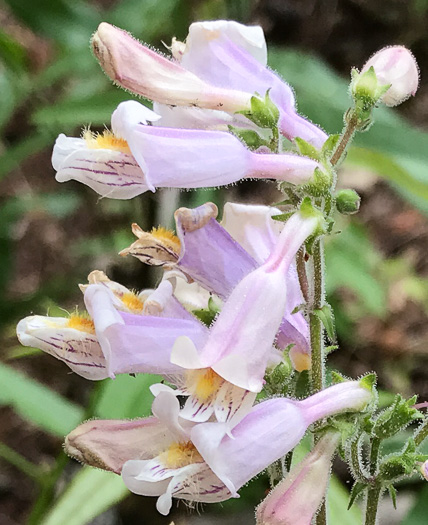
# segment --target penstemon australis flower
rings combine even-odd
[[[106,73],[117,85],[153,101],[153,111],[133,100],[121,103],[111,115],[111,129],[98,134],[86,129],[80,139],[59,135],[51,159],[58,181],[79,180],[103,197],[126,200],[159,188],[195,188],[225,186],[247,178],[275,180],[284,197],[277,206],[226,203],[219,223],[217,206],[210,201],[193,209],[181,207],[174,213],[176,233],[161,227],[146,232],[136,224],[131,225],[137,240],[119,252],[159,268],[163,275],[157,287],[137,293],[109,279],[102,271],[92,271],[82,289],[87,313],[76,312],[66,317],[29,316],[18,323],[17,334],[22,344],[36,347],[64,362],[74,372],[90,380],[113,378],[118,374],[156,373],[164,377],[161,383],[151,385],[153,416],[132,421],[94,420],[81,424],[66,437],[65,450],[81,462],[119,474],[132,493],[158,497],[157,508],[164,516],[170,512],[173,497],[190,502],[219,502],[238,496],[238,489],[267,468],[274,488],[257,509],[258,525],[309,524],[323,504],[333,456],[339,447],[355,478],[350,504],[361,494],[366,493],[366,525],[376,525],[379,497],[386,488],[395,499],[394,483],[418,470],[427,478],[427,457],[417,449],[428,434],[427,419],[399,453],[383,457],[381,443],[421,417],[413,399],[405,400],[398,395],[391,406],[376,414],[375,375],[368,375],[357,381],[346,380],[334,371],[327,381],[324,330],[334,344],[334,315],[325,297],[323,238],[334,231],[334,213],[357,213],[361,199],[353,189],[336,190],[337,170],[355,133],[369,128],[377,104],[396,105],[415,93],[418,85],[418,67],[410,52],[398,45],[377,52],[360,71],[351,70],[352,107],[345,113],[343,134],[329,137],[317,126],[298,114],[293,89],[267,66],[267,51],[262,28],[229,21],[192,23],[185,43],[172,39],[170,59],[148,48],[123,30],[102,22],[92,39],[93,52]],[[303,461],[286,472],[285,465],[308,430],[315,435],[314,445]],[[367,464],[360,458],[363,439],[371,447]],[[328,523],[324,510],[317,517],[317,525]]]

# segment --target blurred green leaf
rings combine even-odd
[[[52,105],[47,105],[35,111],[32,118],[34,124],[41,127],[48,126],[57,129],[75,127],[83,127],[89,124],[101,126],[106,125],[110,126],[111,115],[113,111],[119,103],[132,97],[122,90],[116,89],[103,93],[99,93],[87,98],[77,98],[72,100],[68,99],[60,101]]]
[[[84,412],[82,408],[67,400],[55,392],[20,372],[7,365],[0,363],[0,405],[11,406],[20,416],[46,431],[62,438],[81,422]]]
[[[135,377],[123,374],[118,376],[113,380],[106,379],[107,384],[104,388],[100,399],[95,410],[98,417],[108,419],[133,418],[147,416],[150,414],[150,409],[154,398],[149,389],[150,385],[161,381],[163,379],[158,376],[146,374],[140,374]]]
[[[428,490],[428,484],[424,483],[423,489],[419,492],[418,496],[414,505],[410,511],[400,524],[402,525],[421,525],[427,522],[427,512]]]
[[[129,493],[120,476],[107,472],[88,467],[84,467],[76,474],[66,489],[53,506],[46,517],[41,521],[41,525],[84,525],[116,503],[120,501]]]
[[[11,69],[15,71],[20,71],[25,67],[27,59],[26,51],[25,50],[20,43],[0,29],[0,57],[6,66]]]
[[[81,46],[87,48],[88,42],[91,35],[95,30],[98,24],[102,19],[100,14],[89,2],[85,2],[81,0],[73,0],[71,3],[66,0],[39,0],[36,2],[30,2],[27,0],[6,0],[14,15],[35,32],[52,39],[62,44],[73,47]]]
[[[360,525],[362,522],[362,515],[361,511],[357,505],[353,505],[351,509],[347,510],[349,499],[349,493],[339,480],[335,476],[331,476],[328,494],[328,514],[330,523],[344,525]]]
[[[350,223],[339,235],[331,237],[326,245],[326,283],[327,293],[331,294],[341,287],[347,288],[353,292],[358,299],[362,309],[361,314],[367,313],[381,317],[385,315],[387,309],[386,304],[386,286],[381,278],[382,258],[370,240],[364,228],[356,223]]]

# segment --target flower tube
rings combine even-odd
[[[330,475],[332,458],[340,439],[340,434],[331,432],[324,435],[311,452],[306,455],[302,462],[292,468],[286,476],[268,495],[258,507],[256,513],[257,525],[282,525],[286,524],[301,525],[310,525],[325,495]]]
[[[321,216],[311,207],[302,206],[301,210],[293,215],[286,223],[271,254],[265,263],[248,274],[240,281],[224,304],[220,314],[211,329],[207,343],[199,353],[191,341],[185,337],[178,338],[172,351],[171,358],[172,362],[186,369],[211,368],[227,381],[241,388],[258,393],[262,388],[264,375],[273,344],[284,314],[287,302],[287,273],[297,251],[305,240],[319,227]]]
[[[194,501],[210,502],[221,501],[238,496],[237,490],[275,461],[287,453],[298,444],[309,426],[319,419],[346,411],[363,411],[372,398],[372,392],[361,382],[353,381],[326,388],[322,397],[318,393],[303,401],[281,398],[272,399],[256,405],[232,431],[230,436],[225,433],[225,424],[217,423],[192,424],[181,421],[178,400],[168,392],[161,392],[153,403],[154,417],[131,421],[89,421],[80,425],[67,436],[65,446],[68,453],[86,464],[121,474],[126,485],[134,493],[150,496],[159,496],[157,508],[163,515],[170,511],[172,497]]]

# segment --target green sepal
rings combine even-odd
[[[320,151],[311,144],[299,137],[295,137],[294,140],[297,147],[301,155],[305,156],[317,161],[321,160],[321,155]]]
[[[220,308],[215,302],[211,296],[208,301],[208,308],[204,309],[197,309],[192,311],[193,315],[199,319],[203,323],[207,326],[210,327],[220,310]]]
[[[350,497],[348,505],[347,510],[351,510],[350,509],[359,495],[361,495],[367,487],[368,486],[358,481],[353,484],[350,494]]]
[[[418,463],[426,461],[428,459],[428,455],[420,454],[416,452],[416,446],[413,438],[410,438],[406,444],[402,452],[392,454],[383,459],[379,468],[379,479],[384,482],[394,482],[404,477],[412,475],[414,472]]]
[[[393,505],[394,509],[397,510],[397,492],[396,488],[392,485],[389,485],[388,488],[389,494],[391,498]]]
[[[278,221],[283,222],[287,222],[292,215],[296,212],[292,211],[291,212],[287,212],[280,214],[271,216],[272,219]]]
[[[339,346],[337,345],[329,345],[324,348],[324,355],[326,356],[335,351],[339,349]]]
[[[373,392],[374,391],[377,383],[377,376],[374,372],[364,375],[359,381],[360,385],[368,390]]]
[[[315,309],[313,312],[321,321],[326,331],[330,341],[333,343],[335,343],[337,339],[336,336],[334,316],[333,310],[330,304],[326,303],[319,309]]]
[[[331,374],[331,381],[333,385],[338,384],[349,381],[349,379],[344,376],[340,373],[336,371],[332,371]]]
[[[330,159],[334,152],[341,137],[341,135],[339,134],[331,134],[324,143],[321,150],[321,158],[326,159],[324,160]]]
[[[279,109],[277,107],[272,101],[269,94],[270,88],[262,99],[257,93],[251,97],[250,104],[250,110],[244,110],[237,113],[242,114],[259,127],[271,129],[277,128],[277,126],[280,115]]]
[[[329,195],[333,180],[333,174],[329,172],[330,168],[326,168],[322,171],[319,167],[315,167],[313,176],[311,180],[302,186],[306,193],[315,197],[319,197]]]
[[[423,418],[423,414],[413,407],[417,399],[417,395],[407,400],[403,399],[401,395],[397,394],[392,405],[388,407],[379,414],[374,423],[373,431],[373,435],[380,439],[386,439],[393,436],[406,427],[415,420]]]
[[[270,147],[270,141],[264,139],[254,130],[244,128],[240,128],[230,125],[228,127],[229,131],[237,137],[251,150],[255,150],[263,146]]]

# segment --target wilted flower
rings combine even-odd
[[[340,434],[330,433],[323,436],[315,447],[298,465],[294,466],[286,476],[268,495],[258,507],[256,513],[257,525],[310,525],[325,495],[330,475],[332,457],[339,442]]]
[[[176,63],[155,52],[141,44],[128,33],[109,24],[102,22],[92,39],[92,46],[94,53],[107,75],[116,83],[122,87],[152,100],[166,104],[189,105],[212,109],[221,109],[232,112],[248,109],[252,93],[230,89],[218,88],[208,84]]]
[[[380,85],[391,85],[386,92],[381,98],[382,102],[389,106],[395,106],[400,104],[412,95],[415,95],[419,84],[419,71],[417,63],[411,52],[406,48],[402,46],[391,46],[382,49],[376,53],[367,61],[362,70],[362,72],[368,71],[370,67],[373,67]]]

